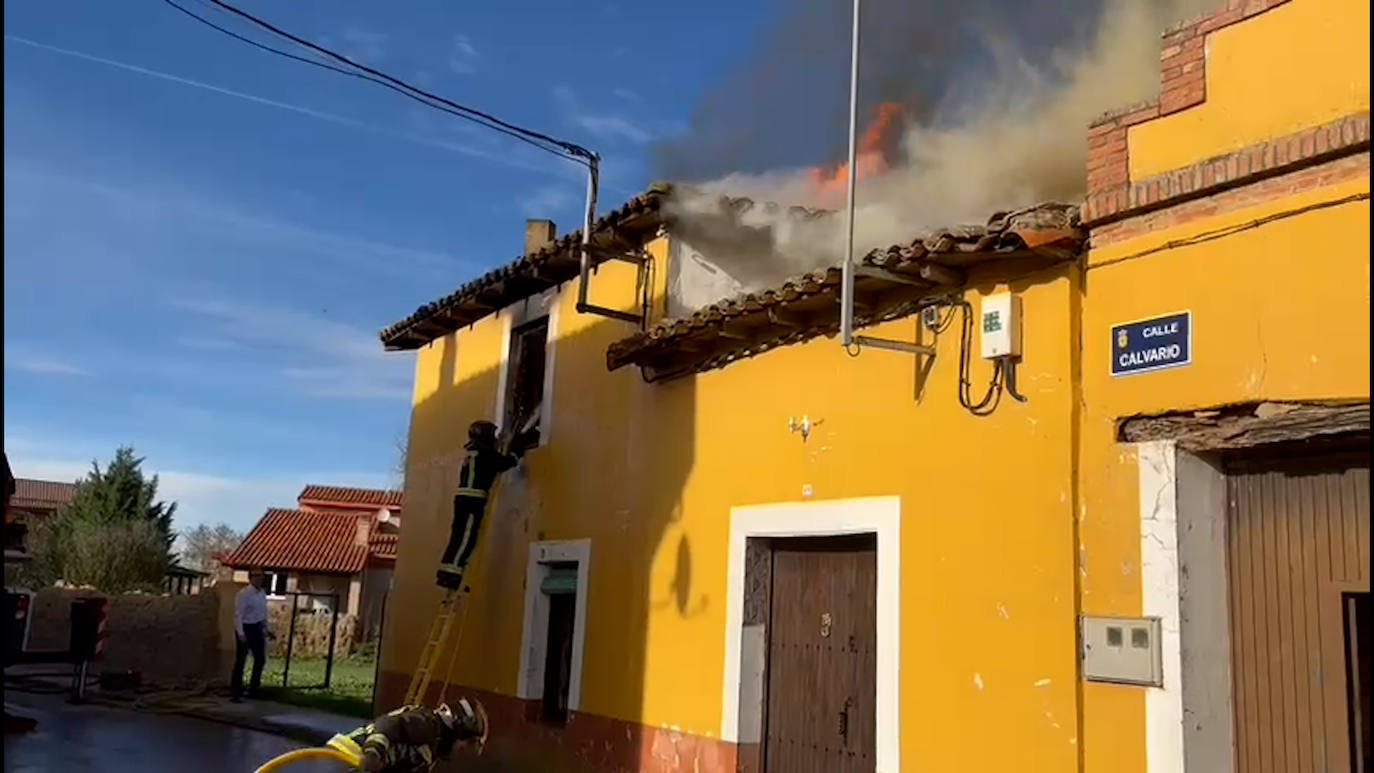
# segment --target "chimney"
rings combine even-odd
[[[556,228],[554,221],[544,219],[527,219],[525,225],[524,254],[529,255],[550,244],[555,240]]]
[[[374,516],[367,514],[358,517],[356,521],[355,541],[355,545],[360,546],[368,546],[369,540],[371,529],[371,522]]]

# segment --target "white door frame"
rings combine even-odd
[[[745,560],[746,543],[749,537],[809,537],[875,533],[877,538],[876,661],[876,773],[896,773],[900,768],[899,678],[900,674],[900,539],[901,499],[895,496],[811,502],[798,502],[733,508],[731,512],[725,638],[725,663],[722,690],[721,739],[738,744],[738,729]]]
[[[520,667],[517,683],[517,696],[527,700],[540,699],[542,694],[549,611],[548,597],[541,591],[541,584],[549,572],[548,564],[556,562],[576,562],[578,568],[573,639],[567,709],[571,712],[580,708],[580,693],[587,622],[588,583],[591,539],[530,542],[525,590],[524,620]]]

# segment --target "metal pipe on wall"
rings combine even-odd
[[[589,246],[597,202],[599,182],[599,157],[594,153],[587,158],[588,178],[585,218],[582,231],[580,259],[580,277],[577,306],[579,312],[587,307],[590,264]]]
[[[596,153],[587,152],[577,154],[585,159],[588,170],[588,186],[586,215],[582,231],[578,295],[576,308],[579,313],[589,313],[638,324],[642,327],[646,324],[647,314],[635,314],[601,306],[590,304],[588,298],[591,270],[590,241],[595,215],[599,185],[599,157]],[[644,261],[637,257],[626,256],[621,259],[643,265]]]
[[[854,303],[854,238],[856,167],[857,100],[859,70],[860,10],[860,0],[853,0],[853,11],[851,53],[850,102],[848,152],[845,252],[842,266],[841,311],[840,331],[842,345],[847,348],[853,343]]]

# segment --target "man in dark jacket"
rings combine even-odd
[[[360,759],[359,769],[365,773],[422,773],[430,770],[441,760],[448,759],[454,748],[473,744],[479,754],[487,738],[488,722],[484,708],[475,699],[463,698],[452,709],[445,703],[434,710],[418,706],[408,706],[397,709],[346,735],[335,736],[328,745]]]
[[[456,588],[461,586],[462,575],[477,544],[489,493],[499,475],[516,466],[524,450],[524,443],[514,443],[513,453],[508,453],[500,448],[497,438],[497,428],[491,421],[478,420],[469,427],[469,439],[465,447],[467,455],[460,472],[458,488],[453,500],[453,516],[450,537],[443,554],[437,576],[438,584],[444,587]]]

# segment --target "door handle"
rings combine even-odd
[[[842,710],[838,715],[838,732],[842,739],[843,745],[847,747],[849,726],[849,710],[852,704],[852,698],[846,698]]]

